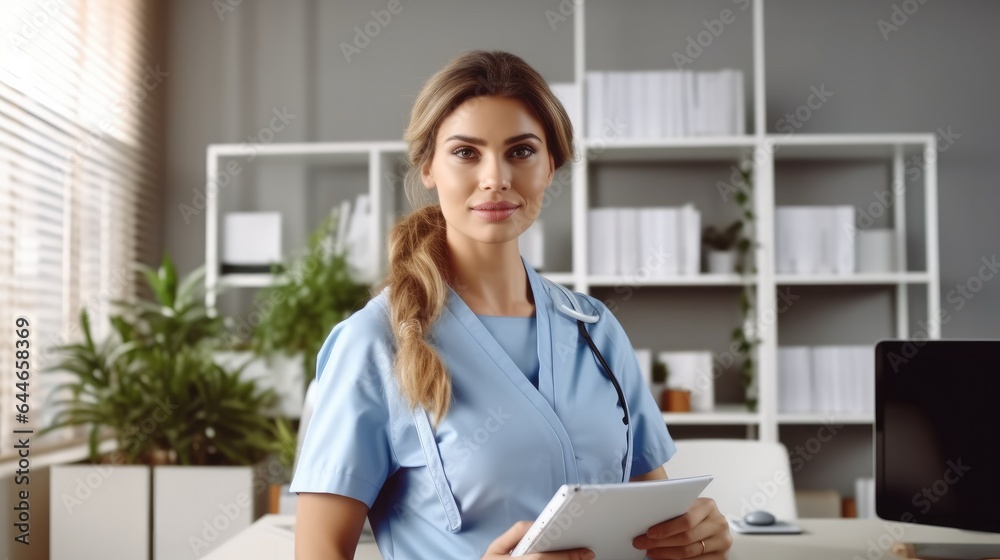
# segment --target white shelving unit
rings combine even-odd
[[[777,316],[776,290],[781,286],[889,286],[895,291],[895,337],[908,337],[909,286],[918,285],[926,287],[927,317],[935,317],[940,306],[936,148],[934,134],[768,134],[766,130],[763,0],[753,1],[753,86],[752,133],[744,136],[706,137],[604,141],[585,137],[577,130],[579,159],[571,164],[572,181],[571,196],[572,270],[545,275],[582,293],[624,285],[684,289],[694,287],[733,290],[748,284],[754,286],[759,317]],[[589,171],[593,165],[653,162],[705,162],[736,163],[744,159],[753,159],[757,247],[754,256],[758,273],[753,276],[714,275],[638,280],[627,277],[588,275],[587,247],[590,198]],[[892,185],[904,184],[904,158],[915,154],[923,157],[924,231],[925,270],[909,271],[906,262],[907,237],[905,189],[895,189],[893,219],[901,272],[874,274],[794,276],[775,273],[775,163],[794,160],[881,161],[892,163]],[[402,141],[386,142],[316,143],[269,144],[256,147],[258,158],[326,165],[367,165],[373,213],[371,235],[382,242],[389,227],[383,217],[397,214],[394,165],[406,150]],[[756,356],[759,379],[759,411],[750,414],[744,407],[719,405],[713,413],[663,414],[668,425],[743,426],[764,441],[778,441],[780,425],[833,423],[871,424],[869,416],[816,414],[778,414],[776,359],[778,342],[776,321],[760,321],[758,335],[761,341]],[[218,203],[215,196],[207,197],[206,258],[206,303],[213,308],[219,286],[258,288],[271,282],[267,275],[219,275]],[[574,80],[576,96],[574,123],[585,123],[584,79],[586,70],[586,2],[576,0],[574,14]],[[232,161],[247,159],[246,149],[234,143],[208,146],[206,170],[209,182]],[[939,325],[930,320],[928,338],[940,338]],[[726,332],[736,325],[719,325]]]
[[[214,144],[207,147],[206,168],[207,185],[215,185],[220,174],[236,175],[229,166],[241,166],[251,160],[330,166],[347,165],[351,166],[364,165],[368,167],[368,191],[373,209],[369,232],[373,239],[384,240],[389,224],[385,224],[384,217],[395,212],[395,191],[398,187],[394,167],[399,158],[405,154],[406,147],[403,141],[363,142],[277,143],[254,146],[253,153],[249,152],[245,144]],[[219,288],[258,288],[270,285],[274,281],[271,274],[222,274],[219,252],[219,211],[218,189],[208,188],[206,199],[206,304],[210,310],[215,310]],[[384,272],[384,261],[380,270]]]
[[[802,414],[778,414],[778,423],[783,425],[804,424],[809,425],[818,424],[846,424],[868,425],[874,423],[874,417],[870,415],[854,414],[835,414],[813,413],[806,413]]]
[[[717,405],[712,413],[677,413],[663,412],[663,418],[668,425],[745,425],[749,428],[758,426],[761,421],[761,414],[752,412],[748,412],[744,406],[738,405]]]

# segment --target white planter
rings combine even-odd
[[[264,480],[256,478],[257,468],[249,466],[158,466],[153,469],[153,560],[193,560],[201,558],[246,528],[266,510],[267,485]]]
[[[150,467],[142,465],[56,465],[51,467],[50,490],[50,560],[77,560],[85,558],[100,558],[104,560],[149,560],[150,534]]]
[[[736,251],[721,251],[709,250],[707,253],[708,272],[712,274],[731,274],[735,273],[736,267],[737,255]]]

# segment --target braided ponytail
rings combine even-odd
[[[447,413],[451,397],[451,381],[442,361],[427,339],[427,334],[444,307],[448,292],[443,272],[447,270],[447,246],[445,234],[445,220],[439,205],[431,205],[412,212],[394,227],[389,238],[389,271],[386,279],[393,329],[397,347],[394,365],[403,393],[412,405],[420,404],[434,415],[436,424]]]

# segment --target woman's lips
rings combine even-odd
[[[479,217],[488,222],[500,222],[507,219],[516,212],[519,206],[508,202],[486,202],[472,207],[472,211]]]
[[[519,207],[517,206],[504,207],[488,206],[477,208],[473,208],[472,211],[483,220],[489,222],[499,222],[508,218],[516,212]]]

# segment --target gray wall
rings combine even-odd
[[[165,233],[166,246],[184,271],[203,263],[204,256],[204,216],[183,217],[177,205],[193,202],[194,189],[204,189],[205,144],[216,142],[243,142],[267,126],[273,109],[285,107],[296,116],[287,127],[274,133],[274,142],[400,139],[411,104],[421,83],[457,53],[470,48],[505,49],[523,56],[552,83],[572,79],[572,21],[549,23],[545,11],[559,12],[559,0],[501,2],[446,0],[402,1],[402,10],[349,62],[340,50],[388,1],[247,0],[221,16],[204,0],[177,0],[171,4]],[[1000,3],[981,1],[926,2],[885,39],[877,21],[891,21],[894,1],[766,0],[767,128],[776,132],[779,119],[805,102],[811,87],[824,85],[835,94],[805,122],[799,132],[953,132],[958,138],[942,142],[939,163],[942,306],[950,318],[943,328],[945,337],[1000,337],[1000,280],[986,280],[970,300],[950,292],[976,275],[982,263],[1000,253],[1000,221],[993,216],[1000,203],[991,153],[1000,110],[995,102],[997,37],[991,25],[1000,18]],[[588,70],[671,68],[672,56],[725,8],[734,8],[738,17],[690,66],[696,69],[741,68],[749,75],[752,61],[750,15],[731,0],[654,2],[588,1]],[[679,292],[652,288],[622,306],[622,317],[638,344],[668,349],[691,337],[718,351],[736,315],[736,291],[695,289]],[[802,301],[778,326],[782,344],[863,343],[891,334],[892,300],[889,289],[802,288]],[[318,218],[316,207],[336,203],[323,185],[338,184],[359,189],[357,174],[262,166],[236,181],[222,193],[224,209],[279,205],[286,213],[285,246],[295,248]],[[858,206],[875,201],[874,192],[888,188],[889,167],[880,164],[797,162],[777,165],[777,202],[820,201],[833,187]],[[593,198],[611,200],[665,183],[682,188],[664,197],[665,204],[704,199],[704,187],[729,175],[725,165],[650,165],[633,169],[610,165],[596,167]],[[824,456],[808,462],[795,479],[800,488],[834,487],[851,495],[851,479],[872,471],[867,428],[847,428]],[[786,445],[809,439],[818,427],[782,428]],[[735,376],[720,378],[720,401],[740,400]],[[920,264],[921,227],[913,227],[912,264]],[[551,219],[565,221],[569,208],[561,202]],[[728,210],[712,207],[707,212],[721,222]],[[921,208],[917,203],[907,210],[914,226]],[[650,311],[649,304],[661,304],[669,319]],[[922,194],[914,184],[911,199]],[[555,231],[568,231],[564,221]]]

